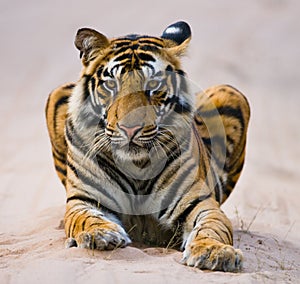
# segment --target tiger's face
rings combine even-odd
[[[87,120],[98,121],[98,125],[102,129],[108,143],[114,146],[118,156],[127,156],[139,158],[158,141],[162,142],[167,139],[174,139],[173,135],[170,130],[170,125],[176,128],[178,115],[187,116],[191,113],[191,100],[188,96],[187,85],[184,72],[180,68],[180,57],[184,52],[190,40],[191,34],[190,29],[186,23],[180,22],[167,28],[161,37],[153,37],[133,35],[110,40],[103,35],[91,29],[82,29],[78,31],[75,44],[81,53],[83,64],[82,87],[81,92],[88,106],[84,111],[84,116]]]

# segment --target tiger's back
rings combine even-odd
[[[180,22],[167,28],[161,38],[145,36],[130,36],[110,41],[103,35],[88,29],[83,29],[78,32],[75,44],[81,53],[84,69],[81,79],[78,83],[62,86],[50,94],[46,108],[47,123],[56,171],[67,191],[67,206],[65,218],[65,228],[69,246],[75,246],[102,249],[125,246],[130,242],[127,231],[133,241],[162,246],[180,245],[184,250],[184,263],[206,269],[232,271],[241,268],[242,254],[232,247],[232,230],[230,222],[219,207],[231,193],[239,177],[244,164],[247,127],[250,113],[246,98],[237,90],[227,85],[213,87],[198,95],[194,107],[188,93],[186,75],[181,69],[179,60],[190,39],[190,30],[186,23]],[[86,145],[93,145],[92,150],[87,149]]]

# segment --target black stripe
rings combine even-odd
[[[89,96],[90,94],[88,86],[90,80],[92,76],[90,75],[83,75],[84,82],[83,83],[83,100],[82,102],[86,100]]]
[[[139,59],[140,59],[144,61],[148,61],[152,62],[150,61],[154,62],[156,61],[154,57],[152,55],[145,53],[139,52],[138,55]]]
[[[68,209],[66,212],[65,218],[67,219],[70,218],[71,215],[76,214],[81,211],[83,210],[81,206],[79,207],[81,208],[78,208],[74,209],[73,207]]]
[[[96,92],[99,97],[104,100],[107,98],[107,94],[105,93],[103,94],[97,91],[98,92]]]
[[[168,160],[167,160],[164,168],[155,178],[150,180],[145,189],[145,194],[150,194],[158,180],[160,180],[161,176],[164,175],[166,170],[170,167],[172,163],[178,159],[179,156],[180,158],[180,149],[176,147],[176,152],[175,150],[173,151],[175,152],[169,151],[173,153],[171,154],[166,153],[167,157],[168,155]],[[167,178],[164,183],[163,181],[161,184],[162,188],[163,187],[166,181],[168,184],[169,180]],[[176,169],[176,170],[177,171],[179,168]],[[160,145],[164,146],[163,144]],[[171,178],[173,175],[172,173]],[[168,148],[167,150],[169,150]]]
[[[103,76],[106,77],[111,77],[111,74],[109,73],[107,68],[106,68],[103,73]]]
[[[55,166],[56,171],[57,171],[64,175],[65,177],[67,173],[67,171],[66,170],[61,168],[60,166],[56,165]]]
[[[219,184],[215,185],[214,189],[215,193],[215,197],[217,202],[220,203],[220,187],[217,185]]]
[[[69,142],[70,143],[75,146],[79,149],[84,145],[84,143],[79,135],[77,135],[76,131],[75,131],[71,122],[72,121],[68,121],[65,133],[66,133],[66,137]]]
[[[54,129],[55,133],[57,133],[57,129],[56,131],[57,125],[57,114],[60,107],[66,105],[68,102],[69,96],[63,96],[57,101],[56,102],[54,106]]]
[[[98,82],[98,86],[103,86],[103,85],[105,81],[101,79],[99,79]]]
[[[176,101],[176,97],[174,96],[170,97],[167,97],[165,101],[164,102],[165,107],[166,106],[175,102]]]
[[[193,225],[193,227],[194,229],[197,224],[199,215],[201,215],[201,214],[212,210],[212,209],[205,209],[207,210],[203,210],[199,212],[194,220]],[[213,209],[213,211],[214,210],[216,209]]]
[[[116,51],[115,51],[113,55],[116,56],[124,52],[128,51],[128,50],[130,47],[131,46],[127,44],[123,46]]]
[[[212,186],[214,186],[215,198],[218,203],[222,202],[221,201],[221,200],[223,189],[225,186],[221,177],[222,176],[219,176],[215,170],[212,171],[213,181],[213,185],[211,185],[210,188],[212,188]]]
[[[94,227],[98,228],[102,226],[103,224],[103,222],[100,222],[100,219],[99,222],[96,222],[90,225],[89,228],[90,229],[92,229]],[[92,247],[93,245],[92,249],[95,249],[95,245],[93,242]],[[96,216],[93,218],[98,218]]]
[[[208,151],[208,154],[212,155],[212,157],[214,160],[217,166],[221,169],[223,169],[226,164],[225,163],[227,155],[226,146],[226,144],[222,142],[224,142],[224,141],[223,137],[217,136],[215,136],[211,138],[203,137],[201,137],[202,140],[206,147]],[[219,150],[216,152],[218,153],[213,153],[211,152],[215,149]],[[217,155],[220,153],[219,149],[221,149],[221,154],[224,154],[222,155]],[[217,144],[220,147],[215,148]]]
[[[177,113],[182,114],[187,113],[191,113],[192,109],[192,106],[186,102],[180,102],[179,97],[176,97],[174,111]]]
[[[93,222],[89,227],[89,229],[95,225],[96,223],[97,225],[97,226],[101,227],[101,223],[103,224],[102,220],[100,223],[99,220],[100,217],[92,215],[89,216],[88,215],[84,221],[83,221],[82,225],[82,229],[84,232],[86,222],[90,219],[92,218],[97,219],[98,222]]]
[[[71,202],[69,201],[77,200],[82,201],[88,203],[93,206],[99,208],[99,202],[91,198],[87,197],[83,195],[73,195],[75,196],[68,197],[66,203]]]
[[[103,70],[104,67],[102,66],[100,66],[97,71],[96,73],[98,78],[100,78],[102,74]]]
[[[83,172],[78,169],[74,169],[76,168],[72,165],[72,170],[81,181],[83,183],[91,187],[100,192],[109,199],[121,210],[121,208],[117,202],[117,200],[110,194],[109,194],[108,190],[104,189],[101,185],[101,181],[99,179],[99,182],[96,182],[92,179],[86,176]],[[89,174],[94,175],[90,172],[89,170]],[[70,166],[69,164],[68,162],[68,166]],[[97,178],[96,176],[95,179]],[[83,186],[84,188],[84,185]]]
[[[195,114],[194,119],[194,120],[196,123],[196,124],[201,126],[205,125],[203,120],[200,118],[198,114]]]
[[[162,208],[166,208],[160,212],[158,218],[161,218],[166,212],[170,207],[169,206],[175,196],[178,196],[178,192],[181,188],[182,183],[184,182],[187,175],[195,166],[194,164],[191,165],[183,171],[179,177],[176,176],[176,180],[174,181],[173,182],[166,195],[162,201]],[[182,196],[186,194],[186,192],[185,190],[182,194],[181,198],[179,198],[171,210],[168,214],[169,218],[172,215],[179,202],[182,200]]]
[[[91,84],[91,87],[94,92],[95,89],[96,81],[94,77],[93,76],[90,80]]]
[[[212,193],[207,194],[209,195],[202,196],[196,199],[189,203],[189,204],[183,212],[179,215],[177,219],[179,223],[183,223],[187,220],[186,219],[188,216],[197,205],[203,201],[206,200],[211,197]]]
[[[74,174],[77,178],[79,177],[76,167],[69,161],[67,161],[67,166]]]
[[[220,115],[224,115],[228,117],[234,117],[239,120],[242,126],[242,129],[244,129],[244,124],[245,126],[244,120],[241,109],[239,108],[233,108],[229,106],[224,106],[217,109],[219,110]]]
[[[118,64],[117,64],[112,68],[110,72],[112,73],[110,74],[113,74],[115,69],[117,69],[117,71],[120,67],[121,66],[123,65],[120,63]]]
[[[133,57],[134,61],[133,59],[134,64],[133,68],[137,70],[141,70],[140,65],[139,59],[137,55],[135,54],[137,53],[133,53]],[[132,64],[131,61],[130,64]]]
[[[123,174],[109,158],[103,156],[97,155],[97,161],[100,168],[113,180],[121,187],[122,191],[128,194],[130,193],[124,184],[124,182],[127,183],[127,186],[133,189],[136,187],[129,181],[129,180],[125,174]]]
[[[236,183],[234,182],[229,178],[226,183],[226,185],[227,186],[223,187],[223,194],[227,196],[228,197],[231,193],[231,192],[234,187]]]
[[[63,87],[64,90],[69,90],[73,89],[76,85],[77,84],[72,83],[64,86]]]
[[[55,149],[55,144],[52,149],[52,154],[53,158],[57,160],[63,164],[67,163],[66,162],[66,153],[61,153],[56,147]]]
[[[185,72],[183,70],[179,69],[177,69],[176,72],[181,76],[185,76]]]
[[[239,165],[239,166],[235,168],[233,167],[237,165],[235,163],[233,166],[229,168],[230,167],[226,168],[226,169],[231,176],[234,175],[235,175],[241,172],[244,166],[244,161],[242,161]]]
[[[69,96],[63,96],[57,101],[56,102],[54,106],[54,108],[55,112],[54,110],[55,115],[54,116],[56,117],[57,110],[61,107],[60,106],[64,105],[68,103],[68,100]]]
[[[202,140],[207,147],[209,147],[210,151],[211,149],[211,140],[209,136],[209,138],[205,137],[201,137]]]
[[[90,191],[83,188],[80,188],[78,184],[78,187],[75,183],[74,185],[74,181],[69,178],[67,178],[67,180],[71,188],[72,187],[74,189],[76,189],[76,192],[81,192],[80,196],[81,195],[83,195],[83,194],[87,196],[91,195],[90,194]]]
[[[224,187],[223,190],[223,194],[227,196],[227,197],[231,194],[231,190],[230,190],[226,187]]]
[[[157,52],[159,49],[159,47],[154,45],[150,45],[146,44],[148,45],[139,45],[139,49],[144,51]]]
[[[76,222],[78,218],[82,215],[82,211],[85,211],[81,209],[83,208],[80,209],[73,212],[72,211],[72,215],[70,223],[68,229],[68,231],[70,235],[71,236],[76,226]]]
[[[230,106],[221,106],[221,107],[214,109],[206,111],[201,111],[201,107],[198,109],[197,114],[198,115],[201,117],[206,118],[211,118],[215,116],[222,115],[229,117],[233,117],[239,120],[242,126],[243,129],[245,124],[244,121],[244,120],[241,109],[239,108],[234,108]]]
[[[177,172],[180,168],[180,164],[172,169],[173,170],[168,170],[169,167],[171,167],[171,164],[176,161],[179,156],[178,154],[177,156],[172,158],[173,159],[168,159],[167,164],[166,162],[165,168],[166,170],[162,170],[157,176],[148,183],[145,189],[146,194],[151,194],[152,191],[154,187],[158,180],[160,180],[162,175],[165,175],[164,179],[159,183],[159,187],[164,188],[166,183],[168,184],[170,180],[174,175],[175,173],[175,176]],[[167,175],[165,172],[167,171]]]
[[[114,48],[117,49],[124,46],[128,46],[131,42],[130,40],[123,39],[119,39],[123,41],[115,43],[114,44]]]
[[[163,44],[161,44],[157,42],[151,41],[151,39],[147,40],[149,39],[143,39],[138,41],[140,42],[138,43],[152,45],[157,46],[161,48],[163,47]]]
[[[143,61],[142,66],[146,66],[150,68],[153,72],[155,72],[155,68],[150,64],[146,62],[144,62]]]
[[[130,53],[126,53],[122,54],[114,59],[114,62],[118,62],[122,61],[121,62],[127,59],[131,59],[132,58],[132,54]]]
[[[207,221],[209,222],[214,221],[216,227],[217,225],[218,227],[219,228],[215,228],[211,226],[207,225],[204,223],[202,227],[201,225],[201,230],[198,231],[198,232],[203,230],[208,229],[212,230],[218,235],[222,241],[223,239],[219,232],[221,231],[222,232],[226,235],[227,239],[232,242],[232,236],[230,232],[231,232],[231,230],[225,223],[220,220],[220,218],[215,218],[209,216],[209,215],[205,218],[209,219]],[[225,232],[222,228],[223,225],[226,229],[226,231]],[[204,212],[202,211],[198,216],[202,213]],[[211,210],[206,210],[209,211],[213,211]],[[217,230],[218,229],[220,230]]]

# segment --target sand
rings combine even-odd
[[[0,125],[1,129],[0,166],[1,183],[0,194],[0,283],[141,283],[145,281],[155,283],[300,283],[300,211],[299,207],[300,161],[300,97],[298,93],[300,88],[299,66],[300,62],[299,1],[288,0],[210,1],[104,1],[28,1],[4,1],[0,4],[1,64]],[[60,225],[64,212],[65,192],[54,172],[44,116],[44,108],[48,93],[58,85],[78,79],[81,67],[78,53],[73,44],[74,36],[79,27],[93,27],[111,37],[132,33],[160,35],[166,26],[182,18],[191,24],[193,37],[188,55],[184,60],[185,69],[197,86],[205,88],[215,84],[226,83],[234,85],[244,92],[250,101],[252,111],[245,169],[232,195],[222,207],[234,225],[234,242],[245,254],[244,270],[238,273],[208,272],[180,265],[181,253],[170,249],[129,247],[108,252],[89,251],[76,248],[64,249],[64,232]]]

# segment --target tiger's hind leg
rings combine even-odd
[[[250,115],[250,109],[247,100],[244,95],[234,88],[228,85],[221,85],[207,89],[204,93],[199,95],[197,104],[198,108],[195,114],[195,119],[198,130],[206,146],[212,154],[215,161],[215,167],[224,186],[220,188],[221,192],[216,192],[217,201],[221,204],[225,201],[232,191],[240,176],[244,164],[245,156],[245,151],[247,131]]]
[[[64,186],[66,186],[66,170],[67,148],[65,137],[64,135],[65,125],[67,115],[68,101],[73,89],[75,86],[75,84],[68,84],[60,87],[56,89],[49,95],[45,111],[46,113],[46,119],[48,131],[52,147],[52,153],[54,161],[55,168],[58,175],[60,179]]]

